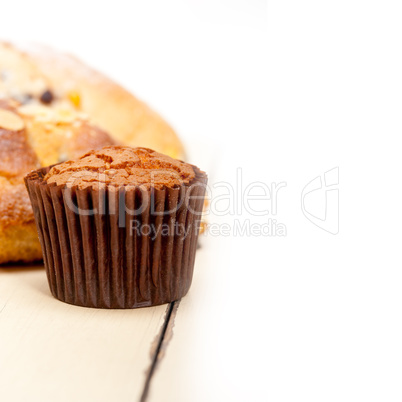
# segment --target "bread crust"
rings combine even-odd
[[[89,67],[73,56],[59,52],[42,45],[15,45],[0,43],[0,56],[1,54],[1,46],[7,46],[9,51],[19,53],[29,65],[33,66],[34,73],[39,73],[55,92],[65,97],[78,96],[75,101],[83,112],[87,113],[95,124],[109,132],[120,143],[134,147],[140,146],[150,148],[175,158],[183,159],[184,155],[183,145],[170,125],[155,112],[125,89],[99,72]],[[2,63],[0,58],[0,70]]]
[[[11,226],[0,228],[0,264],[3,264],[13,262],[19,262],[28,263],[42,260],[42,252],[35,223],[33,222],[28,224],[23,224],[16,226]]]
[[[46,119],[43,115],[40,120],[36,114],[31,115],[14,101],[7,101],[1,100],[0,105],[1,114],[0,119],[0,264],[11,262],[31,262],[42,259],[41,249],[34,221],[33,211],[23,179],[26,174],[35,169],[69,159],[73,159],[92,149],[100,148],[106,145],[112,145],[116,142],[105,132],[91,125],[86,121],[73,116],[71,121],[59,121],[53,110]],[[4,127],[4,111],[10,112],[16,122],[21,121],[22,129],[15,129]]]

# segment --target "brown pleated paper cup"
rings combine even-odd
[[[51,167],[32,172],[24,179],[30,196],[43,253],[44,263],[51,292],[59,300],[75,305],[99,308],[134,308],[164,304],[180,299],[188,292],[192,280],[200,221],[203,208],[207,178],[205,173],[193,166],[196,176],[190,184],[175,188],[145,190],[139,187],[109,187],[101,189],[69,187],[46,183],[43,179]]]

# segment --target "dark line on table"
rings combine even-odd
[[[152,359],[151,365],[146,378],[142,395],[141,394],[140,402],[146,402],[148,395],[151,383],[152,378],[159,361],[161,353],[164,347],[164,343],[167,331],[171,319],[173,314],[175,305],[178,302],[173,302],[168,306],[165,318],[165,322],[164,322],[154,355]]]
[[[1,309],[0,307],[0,312],[1,314],[7,305],[7,301]]]

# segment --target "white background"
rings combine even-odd
[[[193,400],[312,401],[401,401],[402,354],[401,193],[402,9],[398,1],[299,1],[166,1],[58,2],[38,1],[4,1],[1,12],[0,38],[43,42],[74,53],[119,81],[158,110],[176,128],[190,149],[191,161],[210,171],[210,184],[223,180],[235,183],[236,169],[241,166],[245,185],[253,181],[288,183],[279,193],[277,220],[287,225],[286,237],[207,237],[212,269],[202,284],[208,289],[197,310],[197,340],[189,339],[187,347],[200,351],[192,357],[192,372],[177,366],[177,377],[186,376],[198,388]],[[309,222],[301,211],[301,191],[309,181],[335,167],[339,167],[339,233],[333,236]],[[210,222],[233,223],[235,219],[264,223],[270,216],[256,217],[243,214],[209,218]]]

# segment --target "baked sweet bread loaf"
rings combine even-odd
[[[112,145],[116,142],[104,131],[90,124],[84,116],[59,103],[52,108],[34,103],[23,105],[14,100],[0,100],[0,264],[8,262],[18,261],[29,262],[42,259],[42,254],[29,197],[24,184],[23,178],[29,171],[75,158],[90,150],[100,148],[107,145]]]
[[[148,147],[176,158],[182,158],[184,153],[182,144],[173,130],[161,117],[123,88],[106,77],[73,57],[39,45],[18,46],[0,41],[0,263],[15,261],[29,262],[42,258],[30,204],[22,179],[24,175],[33,169],[72,159],[90,150],[117,143],[127,145]]]
[[[107,131],[120,143],[132,146],[141,146],[151,148],[175,158],[183,158],[184,150],[182,144],[173,130],[160,116],[126,90],[102,74],[85,65],[76,58],[39,45],[19,46],[12,44],[0,42],[0,97],[12,98],[24,103],[35,99],[51,106],[57,101],[64,100],[69,103],[72,108],[86,113],[96,125]]]

